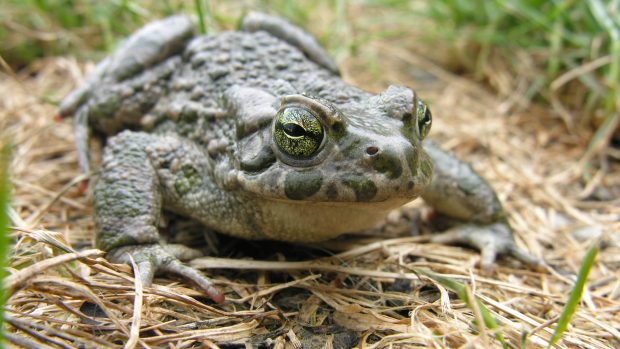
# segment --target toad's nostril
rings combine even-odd
[[[372,156],[373,155],[377,154],[379,150],[379,148],[374,146],[371,146],[367,148],[366,151],[367,154]]]

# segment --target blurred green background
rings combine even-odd
[[[350,1],[340,0],[293,1],[273,0],[238,1],[176,0],[110,0],[4,0],[0,5],[0,62],[3,70],[13,74],[38,59],[51,56],[70,55],[82,60],[98,60],[115,46],[118,41],[146,22],[178,12],[191,13],[203,19],[206,32],[235,28],[241,16],[252,9],[282,16],[314,33],[339,62],[358,54],[358,49],[370,40],[387,39],[439,63],[448,69],[484,83],[503,97],[516,98],[518,107],[526,108],[533,102],[547,108],[550,116],[562,118],[570,132],[586,134],[591,149],[607,145],[620,121],[620,0],[443,0],[421,1],[383,0]],[[370,61],[368,70],[374,74],[381,74],[381,65]]]

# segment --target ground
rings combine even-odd
[[[584,164],[579,162],[587,140],[567,130],[563,122],[541,107],[516,108],[510,99],[500,99],[483,86],[450,73],[406,49],[386,41],[375,41],[342,65],[346,81],[376,92],[390,83],[411,86],[430,103],[435,118],[431,135],[445,148],[466,159],[493,184],[508,213],[518,244],[549,264],[545,270],[533,271],[510,259],[501,259],[496,269],[484,274],[477,267],[478,253],[467,248],[431,244],[401,228],[412,220],[421,224],[423,234],[435,229],[426,224],[428,211],[419,201],[390,216],[391,225],[379,233],[348,236],[321,246],[295,246],[276,244],[254,244],[216,236],[218,259],[203,261],[206,271],[227,294],[227,304],[215,305],[178,280],[158,278],[154,287],[144,288],[134,280],[129,266],[108,264],[91,245],[93,229],[91,195],[81,182],[70,121],[56,119],[57,107],[49,102],[73,89],[89,67],[67,58],[46,58],[17,75],[0,74],[0,129],[14,144],[10,169],[14,190],[10,217],[15,244],[11,256],[11,274],[6,284],[15,292],[8,301],[6,317],[9,341],[30,347],[98,347],[136,346],[180,348],[194,346],[256,347],[305,348],[327,341],[334,347],[499,347],[492,331],[480,325],[480,309],[468,307],[442,285],[413,271],[417,268],[428,269],[465,284],[491,312],[510,347],[545,348],[570,292],[586,249],[599,242],[601,250],[591,272],[584,297],[559,345],[563,348],[612,348],[620,346],[620,203],[615,189],[620,185],[620,163],[610,161],[591,177],[583,176]],[[382,66],[383,75],[364,74],[367,56],[373,56]]]

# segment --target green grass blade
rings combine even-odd
[[[619,117],[618,109],[620,109],[620,103],[617,96],[620,95],[620,20],[610,15],[610,11],[601,0],[589,0],[588,5],[593,16],[598,23],[608,34],[611,42],[610,53],[612,57],[610,65],[607,74],[607,81],[611,88],[611,90],[606,99],[606,107],[608,115],[593,137],[588,145],[588,150],[596,148],[599,142],[607,142],[613,131],[610,127],[615,128]]]
[[[207,32],[204,13],[203,4],[202,0],[195,0],[195,7],[197,14],[199,22],[199,30],[201,34],[206,34]]]
[[[581,300],[586,281],[590,271],[593,265],[599,250],[598,245],[594,244],[587,252],[581,264],[577,279],[569,298],[560,317],[556,328],[549,343],[548,348],[553,347],[559,340],[568,326]]]
[[[2,145],[0,142],[1,149],[0,150],[0,288],[2,288],[0,295],[0,348],[4,347],[4,328],[3,324],[4,314],[4,308],[6,300],[6,296],[7,292],[4,291],[4,282],[7,264],[8,262],[8,249],[9,245],[8,232],[8,214],[10,186],[8,176],[8,171],[10,152],[10,148],[7,144]]]
[[[416,268],[412,270],[428,277],[450,290],[456,293],[461,300],[466,303],[469,308],[473,310],[473,306],[477,306],[483,319],[485,326],[494,333],[497,340],[501,343],[503,348],[509,348],[509,347],[504,338],[503,334],[499,331],[499,327],[497,323],[486,306],[476,298],[472,299],[469,297],[464,284],[454,280],[425,269],[418,269]]]
[[[494,81],[493,70],[486,67],[499,59],[506,63],[506,69],[514,75],[523,77],[511,82],[529,84],[528,93],[523,100],[550,105],[554,99],[575,118],[575,126],[592,125],[596,130],[582,157],[582,164],[586,163],[603,150],[617,134],[620,120],[620,20],[616,10],[620,0],[553,1],[507,0],[477,1],[460,1],[436,0],[428,3],[426,14],[437,23],[436,35],[445,38],[449,45],[458,50],[464,47],[470,49],[473,54],[455,60],[477,79]],[[609,63],[592,70],[583,72],[558,89],[552,89],[551,85],[566,72],[579,68],[604,57],[611,58]],[[515,48],[523,55],[529,56],[530,68],[524,68],[523,59],[514,57]],[[532,68],[538,73],[528,75]]]

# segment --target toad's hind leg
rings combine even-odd
[[[431,142],[424,142],[425,150],[433,160],[434,166],[433,180],[422,196],[440,214],[469,223],[456,226],[443,233],[432,237],[431,241],[439,243],[461,243],[471,245],[481,250],[481,267],[486,270],[492,266],[498,254],[505,254],[510,255],[531,266],[540,267],[543,263],[517,246],[512,235],[512,230],[506,218],[502,207],[495,193],[488,183],[482,178],[467,164],[462,162],[453,156],[443,151]]]
[[[176,148],[180,143],[173,138],[137,132],[125,131],[110,139],[105,150],[100,177],[95,188],[95,206],[96,246],[108,252],[107,257],[114,262],[127,263],[130,255],[139,267],[141,279],[145,285],[151,284],[154,274],[159,271],[179,274],[194,282],[211,298],[217,302],[223,302],[224,296],[212,283],[209,279],[196,270],[181,263],[178,257],[187,257],[188,248],[183,250],[162,244],[158,230],[158,225],[166,189],[161,185],[158,170],[149,154],[150,148]],[[160,159],[169,163],[176,159]]]
[[[298,27],[281,18],[267,15],[262,13],[255,12],[251,12],[244,17],[241,26],[241,30],[252,32],[259,31],[264,31],[298,48],[310,59],[319,65],[327,69],[336,74],[339,74],[339,69],[335,63],[318,43],[314,37],[310,34]]]

